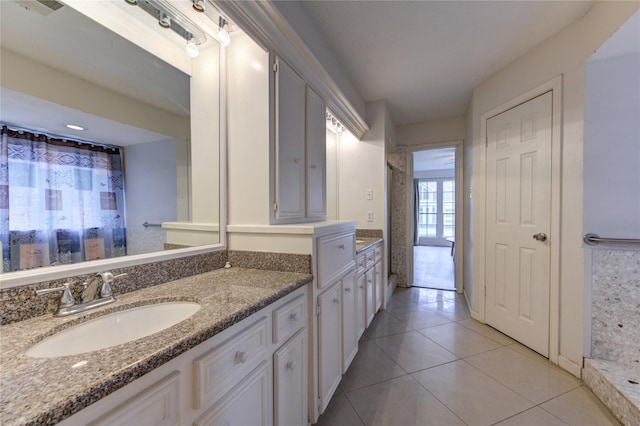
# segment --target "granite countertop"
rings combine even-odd
[[[356,254],[358,254],[363,251],[375,244],[382,241],[382,239],[380,238],[361,237],[357,237],[356,240]]]
[[[52,424],[58,422],[192,348],[293,291],[312,281],[312,276],[307,274],[237,268],[217,270],[117,296],[115,303],[79,314],[61,318],[47,315],[0,327],[1,346],[0,351],[0,422],[4,425],[31,424]],[[201,304],[200,310],[185,321],[162,331],[132,342],[88,353],[54,358],[32,358],[25,355],[26,349],[47,336],[92,318],[136,306],[170,301],[192,301]]]

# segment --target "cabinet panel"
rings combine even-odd
[[[342,288],[342,315],[343,319],[342,336],[343,347],[342,354],[342,372],[345,373],[350,365],[358,350],[358,332],[357,317],[356,294],[356,279],[355,270],[341,280]]]
[[[366,322],[366,326],[369,326],[374,317],[375,313],[375,296],[374,273],[374,269],[369,269],[365,274],[365,294],[366,300],[365,306]]]
[[[267,426],[272,424],[271,409],[272,402],[269,363],[265,361],[219,401],[194,422],[194,426],[223,426],[240,425]]]
[[[366,327],[365,322],[366,322],[365,307],[366,293],[365,284],[365,274],[363,273],[358,275],[356,286],[356,327],[358,340],[362,336],[364,332]]]
[[[180,398],[179,394],[180,382],[180,376],[179,372],[175,371],[164,379],[141,392],[132,398],[126,403],[116,408],[106,415],[95,421],[90,423],[92,425],[112,425],[116,424],[129,425],[160,425],[164,426],[180,424]]]
[[[194,371],[194,408],[199,408],[214,402],[231,389],[241,378],[261,361],[269,348],[268,325],[267,317],[262,319],[237,334],[224,343],[210,350],[193,361]]]
[[[305,140],[305,82],[283,61],[277,59],[276,85],[276,106],[275,110],[276,118],[276,162],[275,193],[277,206],[276,219],[286,219],[303,218],[305,214],[306,167]]]
[[[274,424],[283,426],[307,424],[307,372],[305,367],[306,353],[306,333],[304,330],[299,332],[293,337],[274,354]]]
[[[318,305],[319,309],[318,320],[318,374],[319,380],[318,387],[321,400],[320,413],[324,411],[329,402],[341,379],[342,373],[342,323],[340,302],[341,298],[341,286],[336,284],[318,297]]]
[[[307,184],[306,192],[307,196],[306,204],[306,216],[310,218],[316,218],[320,220],[326,218],[326,106],[323,100],[307,86],[306,93],[306,150]]]
[[[384,292],[384,281],[382,275],[382,262],[378,261],[373,268],[374,272],[375,292],[375,310],[376,312],[381,308],[382,304],[382,300]]]
[[[325,288],[332,283],[348,270],[354,264],[355,242],[355,238],[352,232],[347,234],[333,235],[319,238],[318,241],[317,255],[318,259],[317,266],[318,280],[318,288]]]
[[[273,313],[273,342],[276,343],[286,340],[301,328],[305,326],[307,321],[306,300],[304,296],[299,296],[298,298],[277,309]]]

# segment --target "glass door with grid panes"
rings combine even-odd
[[[418,197],[416,205],[417,211],[417,237],[436,238],[446,239],[455,237],[455,180],[451,179],[437,178],[431,178],[427,179],[418,179],[417,186],[417,191]]]

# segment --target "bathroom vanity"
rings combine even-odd
[[[1,415],[3,424],[53,424],[65,419],[67,424],[218,424],[228,417],[245,419],[251,424],[300,424],[307,416],[304,402],[306,398],[307,285],[313,278],[308,274],[232,268],[218,270],[121,295],[115,303],[77,317],[58,318],[46,315],[2,327]],[[147,337],[117,346],[88,353],[52,358],[32,358],[25,354],[26,349],[49,335],[106,313],[142,305],[177,301],[196,302],[201,308],[194,315],[174,326]]]

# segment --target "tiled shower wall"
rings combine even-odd
[[[630,367],[640,369],[640,250],[606,250],[594,249],[592,255],[592,329],[591,358],[621,362]]]
[[[390,273],[397,275],[397,285],[402,287],[407,285],[406,256],[406,231],[407,227],[406,218],[406,187],[407,183],[406,162],[406,151],[404,147],[398,145],[396,152],[388,153],[387,159],[392,168],[392,177],[390,197],[391,209],[391,239],[390,243],[391,257]]]

